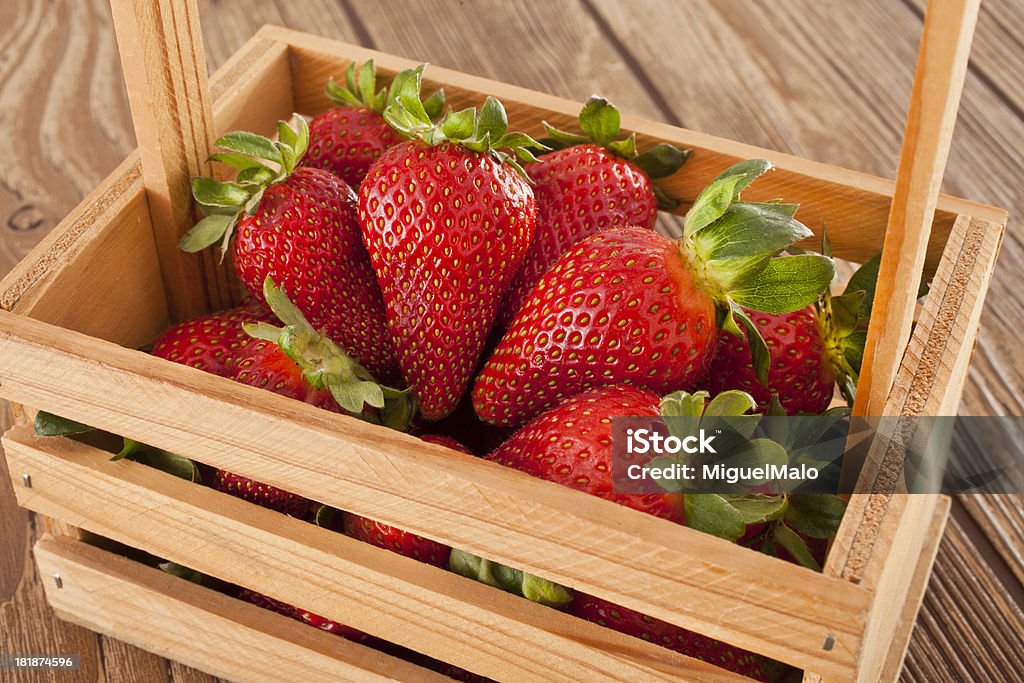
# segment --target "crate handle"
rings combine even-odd
[[[207,158],[214,140],[206,62],[200,31],[196,0],[109,0],[141,161],[142,176],[171,316],[179,320],[231,304],[231,285],[215,254],[187,255],[177,248],[179,238],[196,222],[191,193],[191,177],[211,173]]]
[[[878,280],[854,410],[856,416],[881,416],[909,341],[918,288],[923,269],[928,241],[963,86],[980,0],[929,0],[925,17],[893,197],[886,231]]]

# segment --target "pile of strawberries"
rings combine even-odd
[[[152,354],[377,424],[420,434],[424,439],[485,458],[680,523],[714,531],[697,497],[677,494],[625,495],[611,490],[611,418],[715,411],[726,403],[733,412],[823,413],[832,401],[837,376],[848,391],[856,381],[858,324],[848,314],[860,300],[837,307],[827,291],[835,270],[831,258],[791,247],[813,233],[794,218],[795,204],[742,202],[741,191],[772,167],[759,159],[726,167],[690,204],[678,240],[653,231],[659,208],[679,203],[659,192],[652,181],[676,173],[690,154],[662,143],[640,154],[635,136],[620,137],[620,115],[608,101],[594,96],[582,107],[577,134],[546,127],[542,141],[509,130],[504,106],[490,97],[478,108],[447,112],[441,91],[421,100],[422,67],[399,73],[387,89],[378,90],[371,61],[326,88],[337,106],[294,128],[281,122],[276,142],[244,131],[226,134],[211,159],[238,170],[234,180],[194,179],[194,196],[206,216],[181,240],[182,249],[193,252],[220,243],[253,301],[242,307],[178,324],[155,341]],[[484,581],[587,619],[763,680],[778,673],[773,662],[697,634],[365,518],[332,513],[298,496],[221,470],[209,484],[289,515],[330,524],[351,536]],[[843,508],[834,501],[804,501],[765,494],[760,505],[733,505],[721,496],[735,541],[816,567]],[[351,636],[351,630],[278,602],[284,613]],[[838,307],[842,325],[830,324]]]

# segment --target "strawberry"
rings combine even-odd
[[[277,613],[327,632],[335,634],[360,643],[376,645],[383,642],[373,636],[318,615],[245,588],[238,588],[236,597],[257,606]]]
[[[345,513],[343,524],[344,533],[354,538],[417,560],[440,567],[447,567],[451,550],[448,546],[403,530],[355,514]],[[441,445],[456,451],[472,455],[470,451],[452,437],[430,434],[419,437],[424,441]]]
[[[153,344],[152,355],[163,358],[220,376],[229,377],[234,374],[236,365],[251,352],[250,345],[255,341],[244,332],[242,324],[246,322],[271,322],[275,317],[260,304],[250,304],[245,306],[216,313],[187,321],[174,326],[162,333]]]
[[[324,169],[333,173],[353,187],[358,187],[370,167],[385,149],[401,142],[405,139],[387,123],[381,114],[389,100],[386,89],[375,93],[376,77],[373,59],[358,67],[355,62],[350,63],[346,71],[344,88],[331,79],[326,87],[326,95],[336,106],[314,117],[310,123],[310,146],[300,165]],[[444,93],[439,90],[423,103],[432,119],[444,108]]]
[[[756,399],[758,411],[765,412],[774,395],[788,414],[816,414],[825,411],[832,399],[835,382],[833,371],[827,356],[823,334],[816,307],[812,305],[790,313],[778,314],[763,313],[744,309],[759,331],[767,346],[770,362],[766,382],[762,383],[757,376],[746,336],[720,335],[715,357],[701,385],[713,394],[730,389],[739,389],[747,392]]]
[[[799,309],[816,300],[834,276],[833,260],[815,253],[776,257],[783,249],[812,233],[792,217],[797,207],[773,203],[761,204],[737,201],[740,190],[771,167],[769,162],[757,160],[739,163],[725,171],[698,196],[687,215],[682,238],[676,241],[639,227],[616,228],[586,238],[562,256],[534,288],[476,380],[473,391],[474,407],[480,419],[500,426],[520,424],[565,399],[592,388],[613,384],[630,384],[662,394],[693,387],[710,365],[720,328],[739,336],[741,324],[748,334],[756,367],[766,370],[767,348],[741,305],[757,311],[783,313]]]
[[[784,668],[780,663],[711,638],[650,617],[600,598],[577,592],[570,608],[572,614],[586,620],[696,658],[758,681],[773,681],[778,679]]]
[[[537,208],[537,224],[534,236],[523,262],[502,302],[498,318],[502,327],[506,328],[529,293],[558,257],[586,236],[614,227],[627,225],[654,229],[659,203],[666,208],[671,204],[664,196],[657,197],[651,179],[672,175],[690,155],[666,144],[661,144],[641,155],[637,153],[635,135],[617,142],[621,118],[616,108],[604,98],[594,96],[587,101],[578,117],[584,136],[566,133],[545,124],[549,137],[545,143],[566,147],[539,157],[539,162],[529,167]]]
[[[269,276],[281,285],[316,329],[323,332],[385,383],[399,380],[397,361],[386,334],[384,306],[358,226],[355,193],[341,178],[319,168],[295,167],[306,151],[310,131],[301,117],[298,134],[281,121],[278,142],[245,132],[228,133],[217,141],[218,146],[230,151],[213,155],[211,159],[240,169],[235,182],[221,182],[199,176],[193,180],[193,193],[207,216],[182,238],[180,246],[185,251],[198,251],[220,240],[225,251],[234,233],[234,265],[240,279],[257,301],[262,300],[263,281]],[[274,169],[259,160],[272,162]]]
[[[405,379],[416,395],[425,420],[440,420],[455,409],[476,367],[502,297],[524,256],[534,231],[535,209],[533,193],[519,165],[505,148],[526,160],[534,160],[527,148],[541,146],[526,135],[508,132],[504,107],[490,97],[478,113],[475,108],[448,114],[440,124],[433,124],[419,100],[422,66],[403,78],[403,89],[383,115],[397,129],[415,139],[387,149],[369,171],[359,191],[359,218],[387,309],[387,325]]]
[[[242,476],[218,469],[211,484],[212,488],[222,492],[275,511],[301,519],[310,519],[317,508],[317,504],[313,501],[275,487],[264,484]]]
[[[531,475],[559,483],[659,517],[682,522],[684,514],[681,496],[662,493],[638,495],[613,493],[612,450],[612,418],[616,416],[660,416],[661,399],[653,393],[628,386],[612,385],[589,391],[569,399],[532,420],[485,459],[521,470]]]

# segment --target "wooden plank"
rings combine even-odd
[[[604,628],[445,571],[185,481],[132,462],[111,463],[108,455],[66,439],[47,443],[16,430],[4,443],[10,461],[31,471],[38,484],[19,492],[19,501],[32,509],[75,521],[81,527],[292,604],[314,606],[318,613],[399,644],[491,677],[544,681],[551,671],[576,670],[580,678],[591,680],[652,679],[735,680],[739,677],[653,644]],[[114,619],[132,618],[114,607]],[[51,601],[62,595],[50,590]]]
[[[896,681],[899,677],[921,605],[929,583],[933,567],[949,514],[951,502],[947,496],[939,500],[932,521],[927,530],[918,560],[914,566],[913,574],[906,597],[901,609],[891,643],[887,648],[887,655],[877,680],[882,681]]]
[[[882,230],[893,190],[891,181],[688,130],[671,127],[624,113],[622,121],[623,128],[636,131],[641,145],[669,142],[696,150],[684,171],[658,183],[669,195],[691,199],[724,167],[743,158],[762,157],[773,161],[778,169],[758,182],[744,195],[754,201],[782,197],[802,204],[801,217],[813,230],[827,222],[837,257],[861,262],[880,249]],[[261,34],[292,44],[294,101],[299,112],[315,113],[327,107],[322,84],[349,61],[374,58],[380,71],[390,73],[416,64],[412,61],[283,29],[269,29]],[[443,85],[453,106],[477,105],[480,92],[492,93],[504,102],[511,120],[529,132],[539,133],[539,119],[546,119],[556,126],[572,126],[579,109],[577,102],[453,71],[433,65],[425,78],[428,88]],[[1005,223],[1006,211],[944,196],[940,199],[933,240],[929,244],[927,267],[932,270],[938,261],[956,211]]]
[[[212,174],[208,158],[215,137],[210,104],[206,62],[202,44],[196,0],[154,0],[140,3],[129,0],[111,0],[112,14],[140,153],[143,181],[171,315],[179,320],[227,307],[232,301],[226,269],[218,266],[219,257],[214,253],[186,254],[177,249],[180,237],[195,223],[196,214],[191,194],[191,177]]]
[[[855,416],[882,416],[910,334],[929,236],[961,96],[980,0],[931,0],[923,31],[893,199],[886,231],[872,316],[867,335],[854,410]]]
[[[275,682],[283,680],[324,681],[449,680],[415,665],[276,614],[71,539],[47,537],[37,542],[34,552],[42,572],[61,575],[62,587],[47,583],[47,599],[61,617],[163,656],[171,656],[218,676],[238,680]],[[152,678],[155,672],[121,670],[109,673],[107,680],[139,681],[143,675]]]
[[[868,595],[856,586],[736,546],[723,540],[490,463],[421,442],[414,437],[322,411],[302,403],[70,333],[56,342],[50,326],[0,313],[0,358],[11,359],[0,366],[0,390],[9,399],[33,404],[282,488],[419,533],[610,599],[656,617],[798,665],[813,662],[831,670],[855,658]],[[55,388],[40,367],[48,365],[66,380]],[[831,652],[819,652],[826,633],[834,633],[838,642]],[[757,591],[736,593],[735,585],[757,585]],[[294,443],[305,444],[302,453],[295,453]],[[88,360],[94,353],[102,362]]]

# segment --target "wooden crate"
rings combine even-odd
[[[35,437],[28,423],[34,409],[54,412],[526,570],[805,670],[807,679],[872,681],[897,675],[949,506],[940,496],[892,494],[899,453],[878,453],[866,468],[821,575],[666,521],[401,434],[131,350],[157,336],[179,312],[230,300],[229,278],[213,262],[186,262],[158,227],[166,210],[147,197],[137,152],[131,156],[0,284],[0,395],[12,402],[20,422],[2,440],[20,505],[53,518],[64,537],[43,539],[35,549],[41,573],[62,578],[49,584],[49,599],[63,617],[216,674],[242,680],[399,678],[425,680],[430,672],[173,579],[75,539],[83,529],[324,615],[457,666],[502,680],[733,680],[739,677],[715,667],[131,462],[110,462],[108,453],[68,439]],[[941,195],[923,263],[932,284],[891,390],[872,394],[887,416],[952,414],[959,400],[1005,221],[1004,210]],[[636,131],[642,146],[665,141],[695,150],[683,173],[658,182],[670,195],[691,198],[724,167],[742,158],[766,157],[778,167],[744,195],[753,201],[781,197],[801,204],[800,218],[813,229],[827,223],[836,256],[863,262],[883,246],[894,182],[625,115],[622,127]],[[214,130],[243,128],[269,133],[278,119],[325,110],[323,84],[350,62],[374,58],[384,79],[414,64],[408,60],[280,28],[266,26],[211,78]],[[504,101],[514,126],[538,133],[540,120],[571,127],[579,103],[432,66],[426,84],[444,87],[453,108],[476,105],[489,93]],[[186,297],[163,285],[184,273],[199,273]]]

